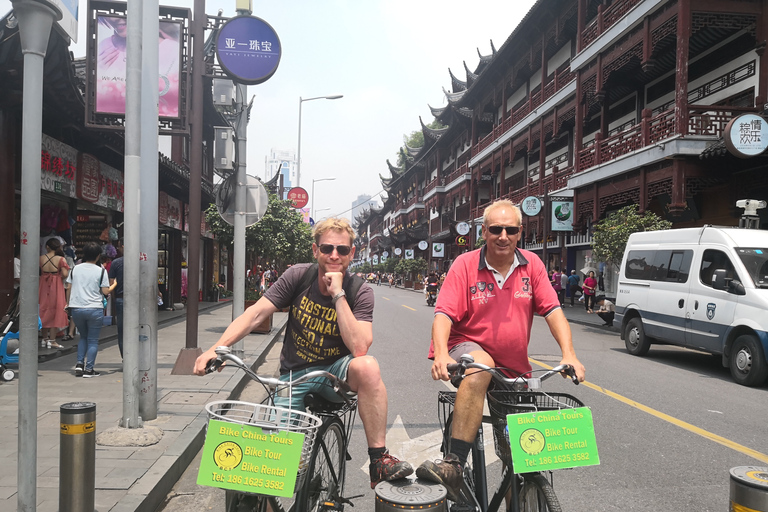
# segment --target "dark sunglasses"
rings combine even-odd
[[[346,245],[321,244],[318,248],[319,248],[320,252],[324,254],[331,254],[335,249],[340,256],[345,256],[349,254],[351,250],[351,246]]]
[[[506,231],[507,235],[510,236],[518,234],[520,230],[520,226],[501,226],[495,225],[497,226],[490,226],[487,228],[490,233],[496,236],[500,235],[504,229]]]

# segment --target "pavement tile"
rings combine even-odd
[[[190,375],[170,375],[179,354],[185,344],[186,325],[183,320],[184,311],[160,312],[158,335],[158,419],[146,423],[163,429],[164,435],[159,443],[148,447],[96,447],[97,488],[95,492],[95,509],[101,512],[129,512],[153,510],[161,503],[185,468],[192,449],[196,452],[202,441],[202,432],[207,422],[203,404],[213,400],[226,399],[244,376],[241,372],[224,372],[203,378]],[[40,357],[38,367],[38,417],[37,512],[58,511],[60,424],[60,408],[62,404],[78,401],[96,402],[96,433],[118,425],[123,415],[122,364],[116,344],[116,328],[112,326],[103,329],[96,367],[103,375],[95,379],[79,379],[72,376],[77,354],[72,350],[54,353],[52,358]],[[0,510],[17,510],[17,465],[18,379],[0,384],[0,430],[14,439],[0,447],[0,489]],[[202,303],[198,319],[200,346],[206,348],[231,321],[231,306],[207,308]],[[246,342],[246,360],[253,361],[277,339],[287,319],[287,314],[277,313],[274,322],[277,327],[268,335],[250,335]]]

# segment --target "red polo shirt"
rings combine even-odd
[[[447,315],[453,321],[448,343],[448,350],[463,341],[471,341],[480,345],[493,359],[497,366],[511,369],[515,375],[524,374],[532,369],[528,359],[528,349],[534,312],[544,317],[560,307],[557,295],[550,282],[545,266],[538,256],[528,251],[516,249],[516,255],[519,263],[500,289],[492,271],[486,266],[485,255],[486,247],[460,255],[452,265],[443,285],[436,304],[435,313]],[[433,347],[430,345],[429,358],[433,358]]]

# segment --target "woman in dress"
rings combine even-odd
[[[67,278],[70,268],[66,261],[65,255],[60,242],[57,238],[51,238],[46,243],[47,253],[40,257],[39,263],[41,271],[39,283],[39,314],[41,321],[44,335],[40,346],[50,348],[64,348],[55,341],[58,331],[67,327],[69,323],[66,309],[66,301],[63,280]]]
[[[585,306],[588,313],[593,313],[594,301],[595,297],[595,293],[597,286],[597,282],[594,271],[590,271],[588,276],[585,280],[583,284],[583,292],[585,300]]]

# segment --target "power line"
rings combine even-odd
[[[348,209],[337,213],[331,216],[333,217],[337,217],[341,215],[346,213],[351,212],[352,209],[356,208],[356,206],[354,206]],[[381,194],[385,192],[385,190],[383,189],[371,196],[369,200],[381,195]]]

